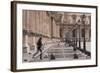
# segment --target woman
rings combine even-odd
[[[40,37],[37,43],[37,52],[33,55],[33,59],[35,55],[39,52],[40,52],[40,58],[42,61],[42,48],[41,50],[42,44],[42,38]]]

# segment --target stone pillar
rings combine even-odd
[[[28,31],[28,26],[29,18],[29,14],[27,10],[23,11],[23,52],[25,53],[29,53],[30,49],[28,42],[28,33],[27,35]],[[24,31],[25,29],[25,33]]]
[[[26,35],[24,36],[24,40],[23,49],[24,47],[23,52],[25,53],[29,53],[30,52],[30,48],[28,42],[28,35]]]

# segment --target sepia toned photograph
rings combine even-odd
[[[97,19],[97,6],[81,5],[63,4],[51,3],[31,2],[12,1],[11,4],[11,71],[15,72],[26,71],[46,70],[59,69],[77,68],[90,67],[96,67],[97,65]]]
[[[28,10],[23,10],[23,49],[23,62],[38,62],[51,61],[70,60],[70,61],[74,60],[78,60],[91,59],[91,13],[84,13],[68,12],[50,11],[46,11]]]

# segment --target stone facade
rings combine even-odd
[[[50,12],[46,11],[30,10],[23,10],[23,48],[27,48],[27,52],[29,52],[30,49],[35,49],[36,47],[37,40],[38,40],[41,35],[43,38],[43,44],[48,43],[48,42],[53,40],[56,41],[60,40],[62,37],[63,39],[67,37],[68,38],[74,39],[72,38],[76,37],[78,41],[79,38],[79,31],[80,33],[80,37],[82,42],[83,40],[83,35],[82,35],[84,32],[83,33],[84,25],[82,22],[81,15],[82,17],[83,13],[74,13],[62,12],[58,12],[56,13],[55,11],[54,15],[49,13],[51,12],[49,11]],[[86,22],[85,25],[85,33],[86,37],[85,37],[87,41],[90,41],[91,35],[91,14],[87,13],[85,15],[87,16],[85,22]],[[74,34],[76,31],[78,33],[76,33],[74,37]],[[80,26],[80,30],[79,28]],[[74,31],[75,28],[75,32]]]
[[[43,43],[45,43],[49,41],[49,39],[50,41],[52,37],[59,37],[59,26],[57,26],[53,18],[52,20],[51,18],[47,13],[46,11],[35,11],[27,10],[23,10],[23,47],[26,47],[31,48],[29,50],[37,47],[36,46],[37,41],[41,35],[43,38]]]

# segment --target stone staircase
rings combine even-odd
[[[58,61],[71,60],[77,60],[75,59],[79,60],[90,59],[90,56],[88,56],[80,51],[78,50],[74,51],[72,46],[68,47],[70,46],[66,46],[62,44],[64,43],[59,44],[61,45],[54,45],[49,48],[46,50],[45,49],[45,53],[44,51],[42,55],[43,57],[42,61],[41,59],[40,61],[39,55],[35,58],[30,60],[30,62],[39,62],[52,61]]]

